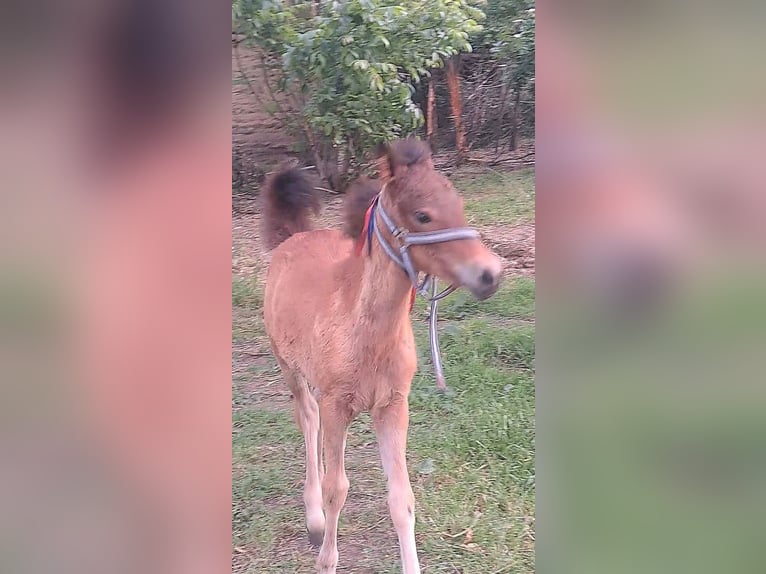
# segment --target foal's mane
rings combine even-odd
[[[373,199],[380,191],[383,184],[391,181],[411,167],[418,165],[433,167],[431,160],[431,150],[425,142],[413,138],[409,138],[391,143],[383,149],[382,153],[376,162],[379,175],[379,179],[361,178],[351,185],[345,197],[343,206],[344,234],[356,240],[363,231],[365,215]]]

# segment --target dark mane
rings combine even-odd
[[[353,239],[357,239],[361,234],[363,229],[365,214],[376,194],[380,191],[382,184],[380,180],[375,180],[363,177],[352,184],[349,188],[345,197],[343,205],[343,233]]]

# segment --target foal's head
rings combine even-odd
[[[424,232],[463,227],[467,225],[463,208],[463,201],[447,178],[435,171],[428,145],[414,138],[392,143],[378,163],[381,179],[385,185],[383,204],[396,225],[411,232]],[[483,299],[490,297],[497,289],[502,276],[502,265],[500,259],[484,246],[479,239],[460,239],[438,243],[413,246],[408,250],[416,271],[434,275],[455,285],[467,287],[476,298]],[[396,240],[392,238],[392,245],[397,246]]]

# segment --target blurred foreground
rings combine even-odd
[[[3,414],[0,444],[0,559],[6,572],[206,572],[227,569],[230,558],[230,320],[230,175],[229,8],[223,4],[216,14],[201,3],[144,0],[101,2],[83,0],[72,3],[15,3],[4,10],[0,75],[0,165],[0,402]]]

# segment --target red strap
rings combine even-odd
[[[365,214],[365,217],[363,229],[360,237],[358,241],[356,246],[355,251],[356,256],[360,256],[362,252],[368,232],[370,221],[371,212],[374,204],[375,199],[372,201]]]

